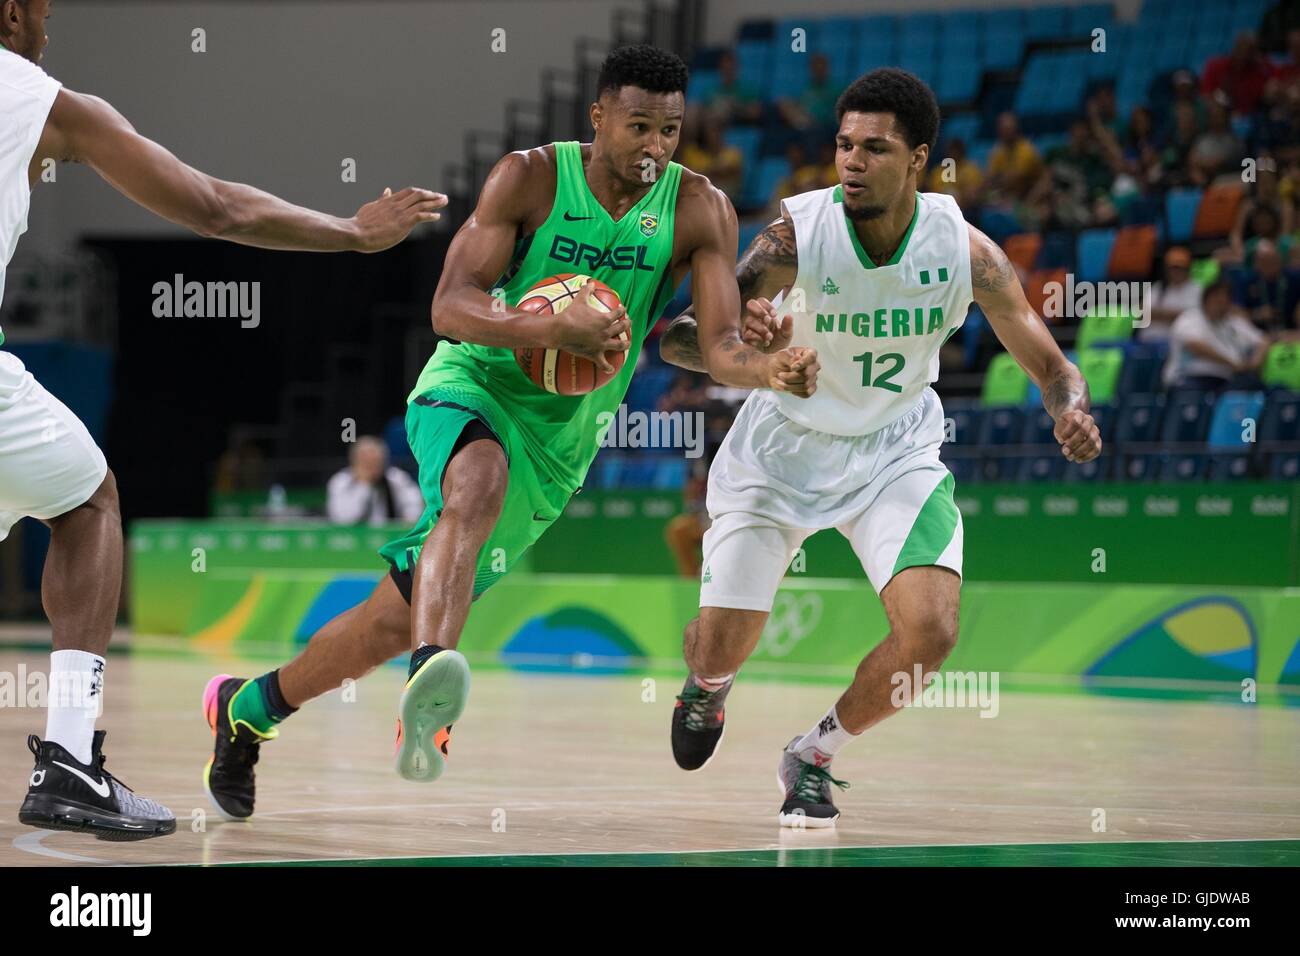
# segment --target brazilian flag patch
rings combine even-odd
[[[657,231],[659,223],[659,215],[656,213],[645,213],[641,215],[639,222],[640,230],[646,237],[653,237]]]

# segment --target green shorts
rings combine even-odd
[[[409,445],[418,464],[418,482],[426,507],[417,524],[408,533],[384,545],[378,553],[391,564],[400,588],[415,567],[422,547],[443,509],[442,477],[464,429],[477,420],[495,437],[504,450],[508,465],[508,482],[501,514],[477,558],[473,596],[477,598],[508,572],[562,513],[571,494],[536,468],[526,452],[521,437],[504,415],[487,413],[483,407],[489,398],[476,402],[472,394],[458,388],[453,398],[440,398],[436,389],[416,397],[408,406],[405,420]],[[409,601],[409,585],[402,588]]]

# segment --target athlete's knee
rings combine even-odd
[[[467,523],[472,526],[483,525],[490,529],[502,510],[508,482],[508,470],[503,452],[495,443],[483,441],[469,443],[449,464],[444,483],[444,503],[440,521],[448,520]]]
[[[709,662],[718,667],[731,668],[738,667],[748,656],[759,639],[767,617],[767,613],[747,610],[705,607],[687,629],[688,654],[693,650],[695,659],[702,664]]]
[[[958,639],[958,624],[956,607],[926,606],[911,609],[900,616],[893,626],[896,633],[912,646],[917,647],[927,660],[942,661],[953,651]]]

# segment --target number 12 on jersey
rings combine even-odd
[[[854,362],[863,362],[862,377],[862,387],[879,387],[896,393],[902,391],[901,387],[890,380],[901,371],[905,364],[905,357],[899,353],[885,353],[873,358],[873,352],[866,352],[852,358]],[[883,367],[888,364],[888,368],[882,371],[872,381],[872,374],[873,364]]]

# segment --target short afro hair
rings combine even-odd
[[[925,142],[932,152],[937,139],[940,116],[938,104],[933,91],[917,76],[900,69],[887,67],[873,70],[856,79],[840,96],[836,105],[836,119],[841,122],[846,112],[888,112],[894,114],[910,148],[915,148]]]
[[[686,92],[689,73],[685,63],[675,54],[650,45],[640,44],[620,47],[610,52],[601,65],[596,92],[597,99],[607,91],[617,93],[623,86],[633,86],[654,93]]]

